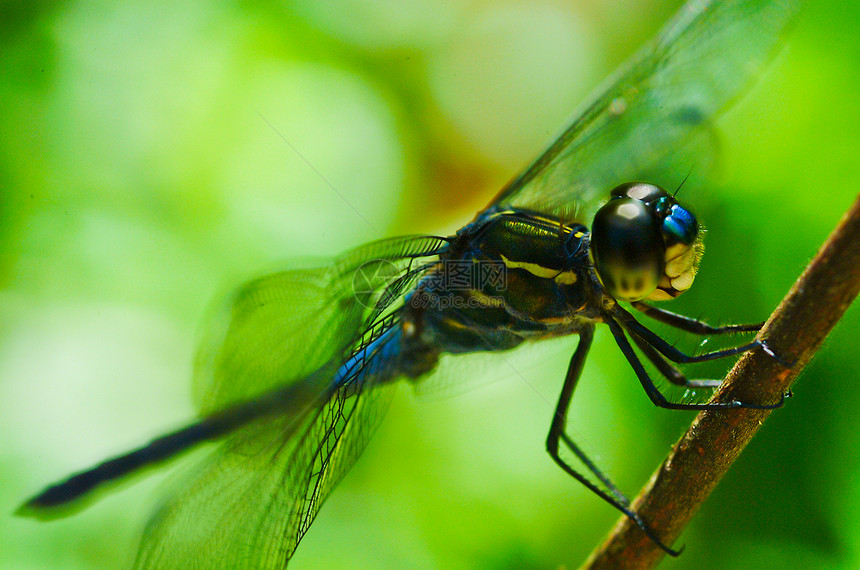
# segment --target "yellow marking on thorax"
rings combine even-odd
[[[490,296],[476,289],[473,289],[469,291],[470,296],[486,307],[505,307],[505,302],[503,298],[495,296]]]
[[[572,271],[566,271],[558,274],[555,278],[555,282],[559,284],[566,285],[571,285],[577,282],[578,277],[576,273]]]
[[[503,262],[508,269],[522,269],[538,277],[549,279],[553,279],[560,274],[560,270],[547,268],[535,263],[513,261],[508,259],[503,255],[501,255]]]
[[[444,325],[454,329],[460,329],[460,330],[469,328],[467,325],[456,319],[452,317],[445,317],[442,322]]]
[[[547,268],[535,263],[513,261],[508,259],[503,255],[501,255],[503,262],[508,269],[522,269],[538,277],[548,279],[553,279],[556,283],[564,285],[570,285],[576,283],[578,278],[575,272],[571,271],[567,271],[563,272],[556,269]]]
[[[571,323],[574,319],[568,315],[553,317],[547,317],[539,319],[535,319],[539,322],[546,325],[562,325]]]

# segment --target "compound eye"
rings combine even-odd
[[[681,244],[687,246],[692,245],[698,234],[698,225],[695,217],[690,211],[675,203],[669,207],[663,222],[663,231],[667,248],[677,244]]]
[[[639,200],[649,204],[654,203],[669,196],[667,192],[658,186],[643,182],[628,182],[615,187],[611,192],[612,198],[631,198]]]
[[[634,301],[647,297],[655,290],[663,273],[665,264],[665,247],[658,221],[648,206],[639,200],[631,198],[616,198],[604,205],[594,217],[591,239],[591,251],[598,274],[605,287],[617,300]]]

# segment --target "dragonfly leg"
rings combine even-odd
[[[638,301],[632,303],[633,308],[660,322],[691,333],[702,335],[714,335],[747,332],[756,332],[760,330],[764,323],[744,324],[735,324],[720,326],[714,326],[700,320],[675,313]]]
[[[662,376],[663,376],[673,384],[690,388],[718,388],[721,384],[723,380],[707,379],[702,379],[690,380],[675,366],[669,362],[644,340],[634,334],[631,338],[639,349],[658,370]]]
[[[655,385],[632,348],[620,324],[611,319],[606,319],[606,323],[609,327],[619,347],[636,374],[647,395],[656,406],[668,409],[693,410],[706,410],[736,408],[765,409],[774,409],[783,405],[785,394],[781,396],[780,400],[774,404],[750,404],[735,400],[728,402],[706,403],[678,403],[667,400]],[[642,338],[644,342],[651,344],[649,338]],[[659,347],[651,346],[657,351],[662,353]],[[632,332],[633,337],[637,336],[637,332]]]
[[[617,305],[611,312],[619,324],[636,336],[641,338],[669,360],[678,363],[694,363],[707,361],[744,353],[764,345],[761,341],[755,340],[743,345],[704,353],[697,355],[688,355],[673,346],[661,338],[655,333],[640,323],[629,313]],[[608,322],[613,319],[607,319]]]
[[[582,372],[587,355],[593,339],[593,328],[587,328],[580,332],[579,344],[571,359],[546,442],[547,450],[554,461],[567,473],[591,491],[631,519],[659,547],[672,556],[678,556],[681,551],[672,549],[662,542],[636,511],[631,508],[629,500],[617,487],[587,456],[565,433],[567,411],[577,382]],[[559,454],[559,441],[563,443],[601,483],[602,487],[569,465]]]
[[[668,311],[638,301],[631,304],[635,309],[658,321],[687,332],[702,335],[711,335],[730,334],[746,332],[757,332],[763,327],[764,323],[744,324],[735,324],[715,327],[703,321]],[[767,344],[766,340],[759,340],[758,346],[782,365],[789,368],[793,366],[794,361],[782,357],[771,349]]]

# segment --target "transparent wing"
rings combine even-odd
[[[354,385],[344,385],[330,395],[325,404],[307,415],[296,430],[291,418],[283,416],[258,421],[230,438],[198,469],[176,484],[177,492],[164,503],[145,529],[136,561],[136,568],[171,569],[197,568],[266,569],[284,568],[326,498],[361,453],[382,417],[390,400],[392,384],[375,385],[371,377]]]
[[[736,0],[720,1],[692,0],[686,4],[655,40],[632,58],[596,95],[581,114],[535,162],[500,192],[492,203],[523,207],[560,215],[576,210],[577,218],[587,222],[613,186],[626,181],[641,179],[645,173],[655,173],[677,150],[705,131],[710,121],[750,84],[775,52],[789,24],[800,10],[801,0]]]
[[[412,282],[433,265],[426,259],[439,253],[448,243],[440,238],[402,238],[375,243],[348,253],[333,263],[328,271],[286,272],[259,279],[241,288],[230,308],[223,346],[206,348],[211,352],[210,400],[215,407],[250,393],[257,394],[271,384],[277,392],[285,386],[309,389],[292,390],[307,401],[287,403],[281,415],[259,417],[229,436],[203,464],[175,484],[173,493],[152,518],[143,535],[136,565],[141,568],[283,568],[318,512],[319,507],[362,452],[386,410],[390,399],[391,383],[400,368],[399,312],[397,303],[402,297],[404,283]],[[305,345],[321,340],[328,361],[302,378],[288,375],[309,369],[309,362],[293,363],[298,356],[316,362],[324,357]],[[287,328],[278,312],[291,309],[297,294],[309,305],[298,309],[306,320],[287,319],[298,330]],[[317,289],[315,280],[339,287],[340,294],[326,296],[332,308],[307,292]],[[337,371],[348,360],[355,363],[354,369],[335,383]],[[320,334],[319,326],[336,326],[338,333]],[[241,381],[238,387],[230,385],[231,375]],[[298,282],[293,277],[314,277]],[[272,354],[276,349],[289,352]]]
[[[371,243],[346,253],[322,268],[289,270],[258,278],[240,287],[231,297],[206,330],[197,355],[194,378],[194,394],[201,413],[205,415],[235,402],[252,398],[292,379],[302,379],[345,350],[364,326],[366,320],[397,301],[403,291],[399,289],[393,295],[390,286],[403,281],[405,275],[447,246],[446,240],[434,237],[401,237]]]

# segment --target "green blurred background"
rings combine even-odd
[[[43,524],[10,515],[21,501],[50,482],[179,425],[192,416],[189,382],[194,341],[208,306],[231,286],[293,258],[331,255],[371,239],[403,233],[444,233],[460,226],[547,143],[590,89],[659,28],[680,4],[677,0],[445,2],[376,1],[212,2],[5,2],[0,7],[0,388],[0,568],[108,568],[126,565],[165,475],[144,478],[71,518]],[[528,384],[498,366],[466,368],[473,373],[505,377],[472,390],[444,389],[436,396],[416,397],[405,382],[374,441],[323,509],[292,560],[291,568],[548,568],[577,566],[617,520],[617,513],[559,471],[543,450],[546,431],[574,338],[511,357]],[[859,143],[860,3],[811,2],[785,51],[748,98],[720,120],[722,177],[712,190],[683,196],[709,229],[698,284],[673,307],[715,322],[759,321],[770,313],[857,194],[856,171]],[[682,537],[687,551],[667,568],[859,567],[860,539],[858,309],[853,307],[798,383],[793,400],[773,415]],[[635,493],[694,416],[652,407],[606,331],[600,332],[575,401],[573,431],[625,490]],[[705,377],[721,376],[725,363],[699,369]],[[696,343],[675,335],[687,349]]]

